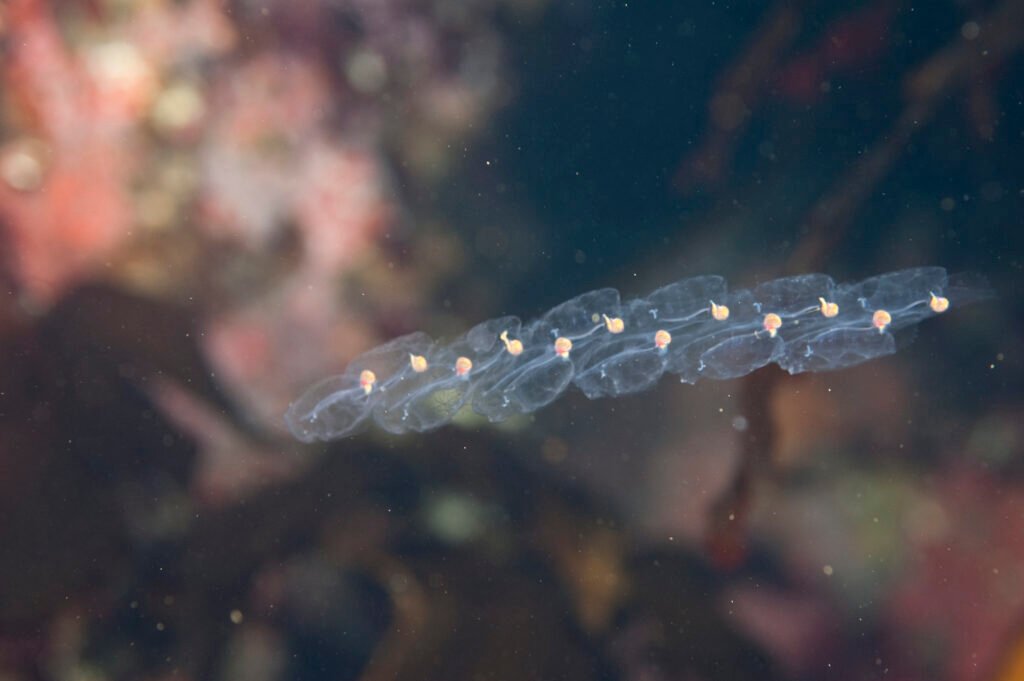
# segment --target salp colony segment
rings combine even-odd
[[[750,290],[728,291],[725,280],[717,275],[688,278],[658,289],[646,297],[621,302],[618,291],[608,288],[585,293],[556,307],[538,319],[523,325],[517,317],[503,317],[478,324],[452,343],[442,344],[419,332],[397,338],[354,359],[344,373],[321,381],[290,406],[285,418],[290,431],[301,441],[327,440],[348,436],[364,428],[371,419],[388,432],[426,431],[449,422],[466,404],[494,422],[536,410],[556,399],[572,382],[589,398],[622,395],[648,389],[667,371],[678,375],[683,382],[738,377],[773,362],[792,373],[835,370],[896,352],[894,332],[942,311],[991,296],[985,284],[968,275],[949,277],[942,267],[920,267],[877,276],[858,283],[838,285],[827,275],[811,274],[776,279]]]

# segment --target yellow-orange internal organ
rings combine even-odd
[[[501,332],[499,339],[503,342],[507,352],[515,357],[522,353],[524,348],[520,339],[510,339],[508,335],[508,330]]]
[[[610,318],[606,315],[602,315],[607,329],[611,334],[619,334],[625,329],[624,322],[621,318]]]
[[[555,354],[559,357],[565,359],[569,357],[573,344],[571,340],[565,337],[558,337],[555,341],[553,347]]]
[[[885,331],[885,329],[892,323],[892,318],[889,312],[883,309],[879,309],[874,312],[872,318],[872,326],[878,329],[880,333]]]

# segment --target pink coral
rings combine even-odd
[[[1001,648],[1024,612],[1024,536],[1024,488],[972,469],[956,467],[938,477],[935,495],[918,513],[912,513],[907,530],[912,560],[889,600],[887,611],[896,650],[910,651],[909,662],[940,651],[951,681],[970,681],[987,678],[998,661]]]
[[[32,0],[16,0],[8,7],[10,54],[3,67],[3,77],[11,89],[10,96],[26,118],[29,127],[47,152],[34,160],[41,167],[38,185],[20,189],[16,176],[6,173],[0,188],[0,213],[10,241],[13,274],[31,298],[44,302],[54,299],[65,287],[101,263],[131,230],[132,212],[126,184],[132,166],[127,126],[150,86],[143,64],[138,72],[119,78],[94,67],[91,71],[81,59],[65,50],[52,18],[43,5]],[[11,154],[20,153],[8,147],[4,165],[10,170]]]

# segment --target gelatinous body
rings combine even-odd
[[[425,431],[448,423],[465,405],[494,421],[537,410],[554,400],[572,383],[590,398],[624,395],[650,388],[666,371],[691,384],[702,378],[725,379],[741,376],[773,362],[792,373],[829,371],[851,366],[897,351],[893,333],[949,309],[991,296],[987,286],[971,276],[949,277],[943,268],[924,267],[893,272],[852,284],[837,285],[830,277],[817,273],[769,281],[751,290],[728,291],[724,278],[712,275],[686,279],[656,290],[647,297],[622,301],[614,288],[591,291],[566,302],[525,326],[514,316],[485,321],[451,343],[440,344],[421,332],[397,338],[356,358],[342,374],[316,384],[289,408],[285,419],[292,433],[302,441],[326,440],[349,436],[373,421],[389,432]]]

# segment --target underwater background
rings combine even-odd
[[[690,2],[534,0],[9,0],[0,6],[0,680],[599,680],[863,679],[1007,681],[1024,679],[1024,227],[1024,0]],[[631,298],[690,275],[721,274],[737,289],[791,274],[824,272],[843,282],[924,264],[984,275],[997,297],[924,323],[897,354],[837,372],[789,375],[772,365],[738,380],[683,385],[669,377],[640,395],[590,401],[574,390],[541,411],[494,425],[469,412],[435,432],[396,436],[374,429],[331,443],[304,445],[287,433],[282,414],[310,383],[339,372],[359,353],[412,330],[451,339],[480,321],[509,314],[529,319],[586,290],[609,286]]]

